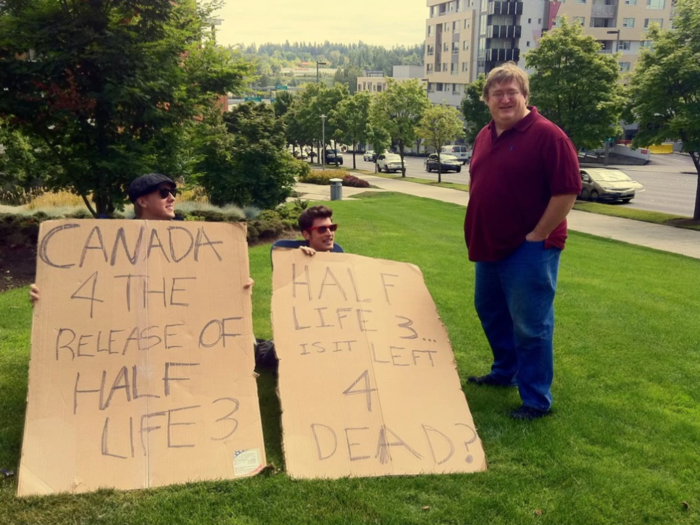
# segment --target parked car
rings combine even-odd
[[[363,156],[364,161],[374,162],[376,159],[376,153],[372,150],[366,150]]]
[[[378,167],[378,171],[394,172],[401,171],[402,167],[400,155],[389,153],[385,153],[377,156],[376,162]]]
[[[454,171],[458,173],[461,172],[462,167],[462,163],[458,158],[453,155],[445,154],[441,153],[440,160],[441,172]],[[425,168],[427,172],[438,171],[438,155],[434,153],[428,156],[425,162]]]
[[[580,169],[582,184],[582,190],[580,194],[580,198],[585,200],[614,202],[619,200],[623,202],[628,202],[635,197],[636,192],[644,191],[643,185],[633,180],[623,172],[617,169],[595,168]]]
[[[441,153],[443,153],[454,156],[464,164],[470,162],[472,155],[472,150],[469,146],[463,145],[449,145],[445,146],[441,149]]]
[[[336,149],[325,149],[325,164],[334,164],[343,165],[343,157],[340,151]]]

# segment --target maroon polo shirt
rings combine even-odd
[[[535,107],[529,107],[530,112],[512,128],[496,137],[496,127],[493,121],[481,130],[474,143],[470,169],[470,197],[465,218],[464,229],[470,261],[497,261],[509,256],[525,241],[525,236],[533,230],[543,215],[552,196],[556,195],[581,193],[581,183],[577,152],[568,137],[559,127],[540,115]],[[545,248],[564,248],[567,232],[566,219],[554,229],[545,242]]]

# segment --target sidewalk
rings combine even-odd
[[[700,231],[690,230],[579,211],[573,209],[567,218],[570,230],[597,236],[700,259]],[[438,200],[466,207],[470,195],[466,192],[368,175],[360,176],[374,186],[383,190]],[[298,186],[297,190],[305,193],[304,198],[312,200],[329,200],[330,187],[308,185]],[[343,187],[343,198],[350,198],[355,194],[372,190]]]

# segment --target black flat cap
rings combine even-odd
[[[141,196],[146,195],[156,190],[161,184],[166,183],[171,184],[173,188],[177,187],[176,183],[165,175],[154,173],[150,173],[145,175],[140,176],[130,183],[128,190],[129,199],[134,202]]]

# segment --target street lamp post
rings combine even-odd
[[[325,169],[325,121],[327,117],[323,113],[320,117],[322,121],[322,150],[321,154],[322,162],[322,169],[326,170]]]
[[[611,30],[607,31],[607,34],[616,34],[616,40],[615,53],[619,52],[620,36],[620,29],[615,29],[617,30]]]
[[[319,65],[323,65],[324,66],[328,64],[325,62],[316,62],[316,70],[317,82],[318,84],[320,80],[319,73]]]

